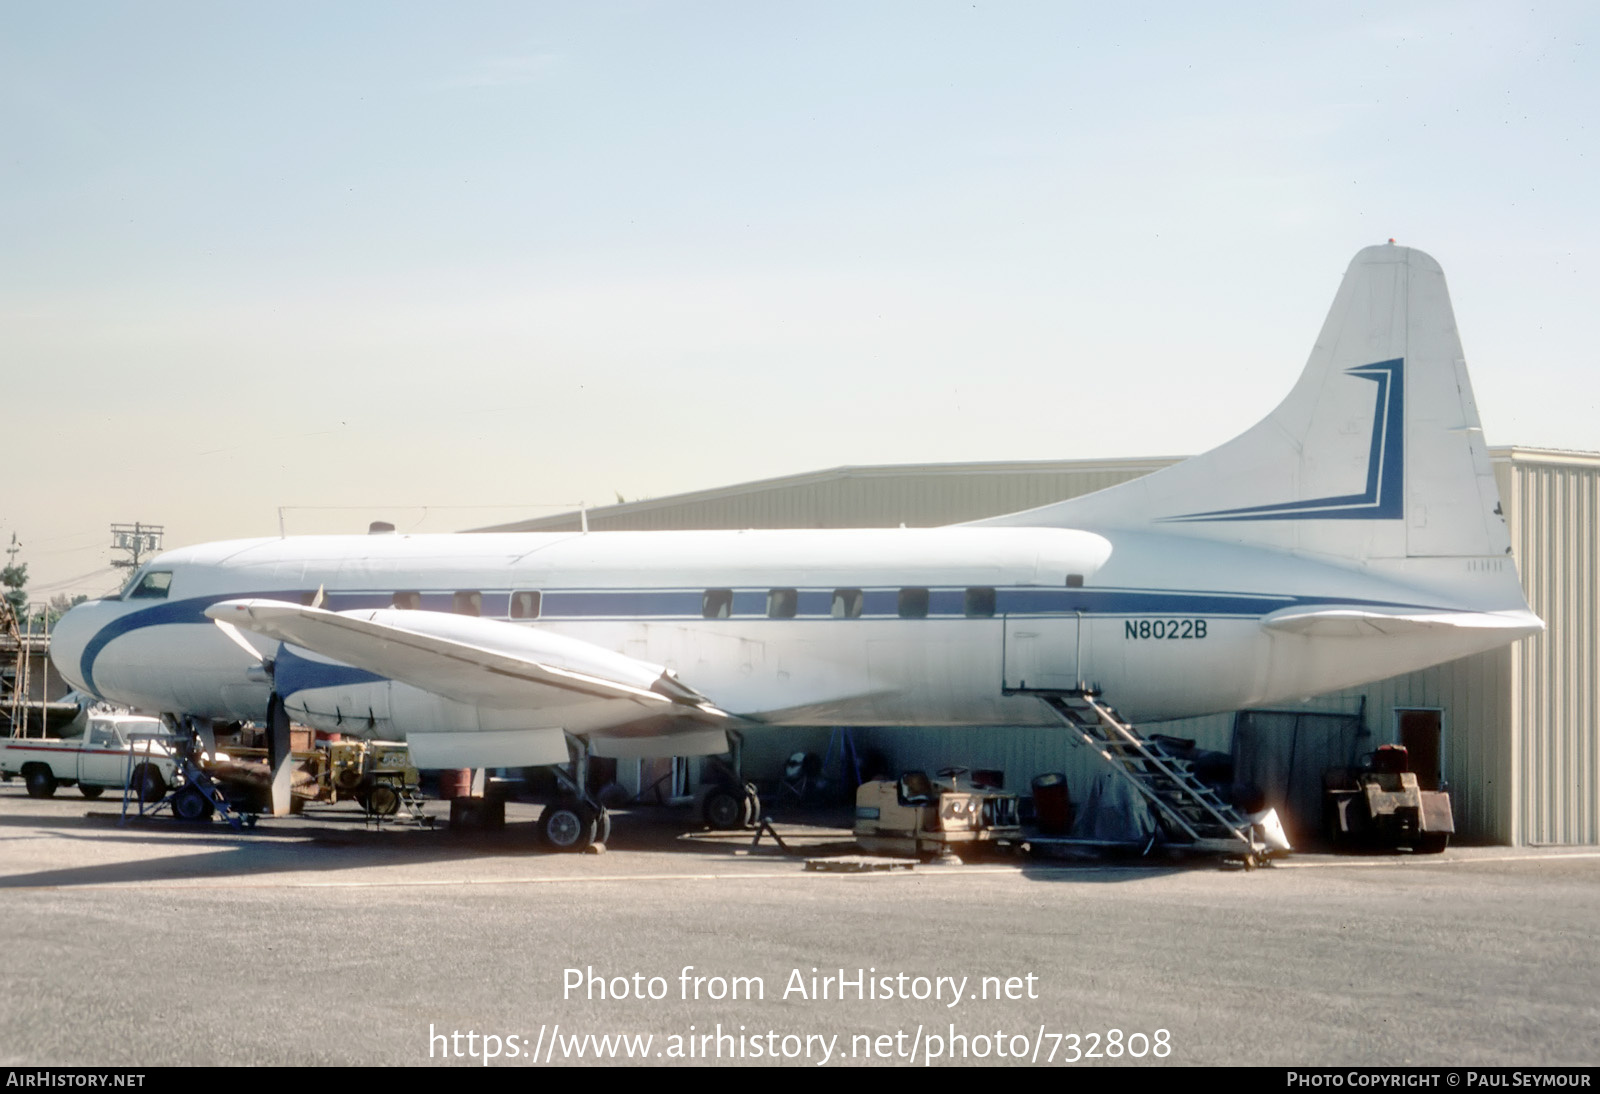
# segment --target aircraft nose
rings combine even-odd
[[[50,658],[57,672],[77,690],[89,691],[82,662],[85,650],[108,617],[103,601],[90,601],[72,608],[59,619],[52,630],[50,646]]]

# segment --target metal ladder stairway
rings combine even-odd
[[[1131,783],[1139,793],[1174,830],[1187,838],[1197,850],[1242,856],[1249,866],[1266,858],[1270,848],[1253,837],[1250,821],[1192,773],[1192,763],[1172,755],[1159,742],[1147,739],[1090,690],[1035,693],[1049,709],[1117,772]]]

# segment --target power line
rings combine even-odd
[[[54,581],[40,585],[30,586],[30,592],[47,593],[88,581],[92,579],[111,575],[114,571],[114,566],[107,566],[75,577]]]

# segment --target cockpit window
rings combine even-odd
[[[165,599],[168,594],[172,578],[172,571],[149,571],[143,576],[128,594],[128,599]]]

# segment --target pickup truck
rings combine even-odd
[[[175,782],[176,764],[164,743],[152,740],[129,741],[133,733],[161,733],[161,722],[151,717],[90,711],[81,737],[51,738],[0,738],[0,777],[22,776],[30,797],[50,798],[59,786],[76,784],[85,798],[98,798],[106,787],[122,789],[126,782],[137,788],[146,802],[160,799]],[[130,755],[137,744],[137,755],[130,766]]]

